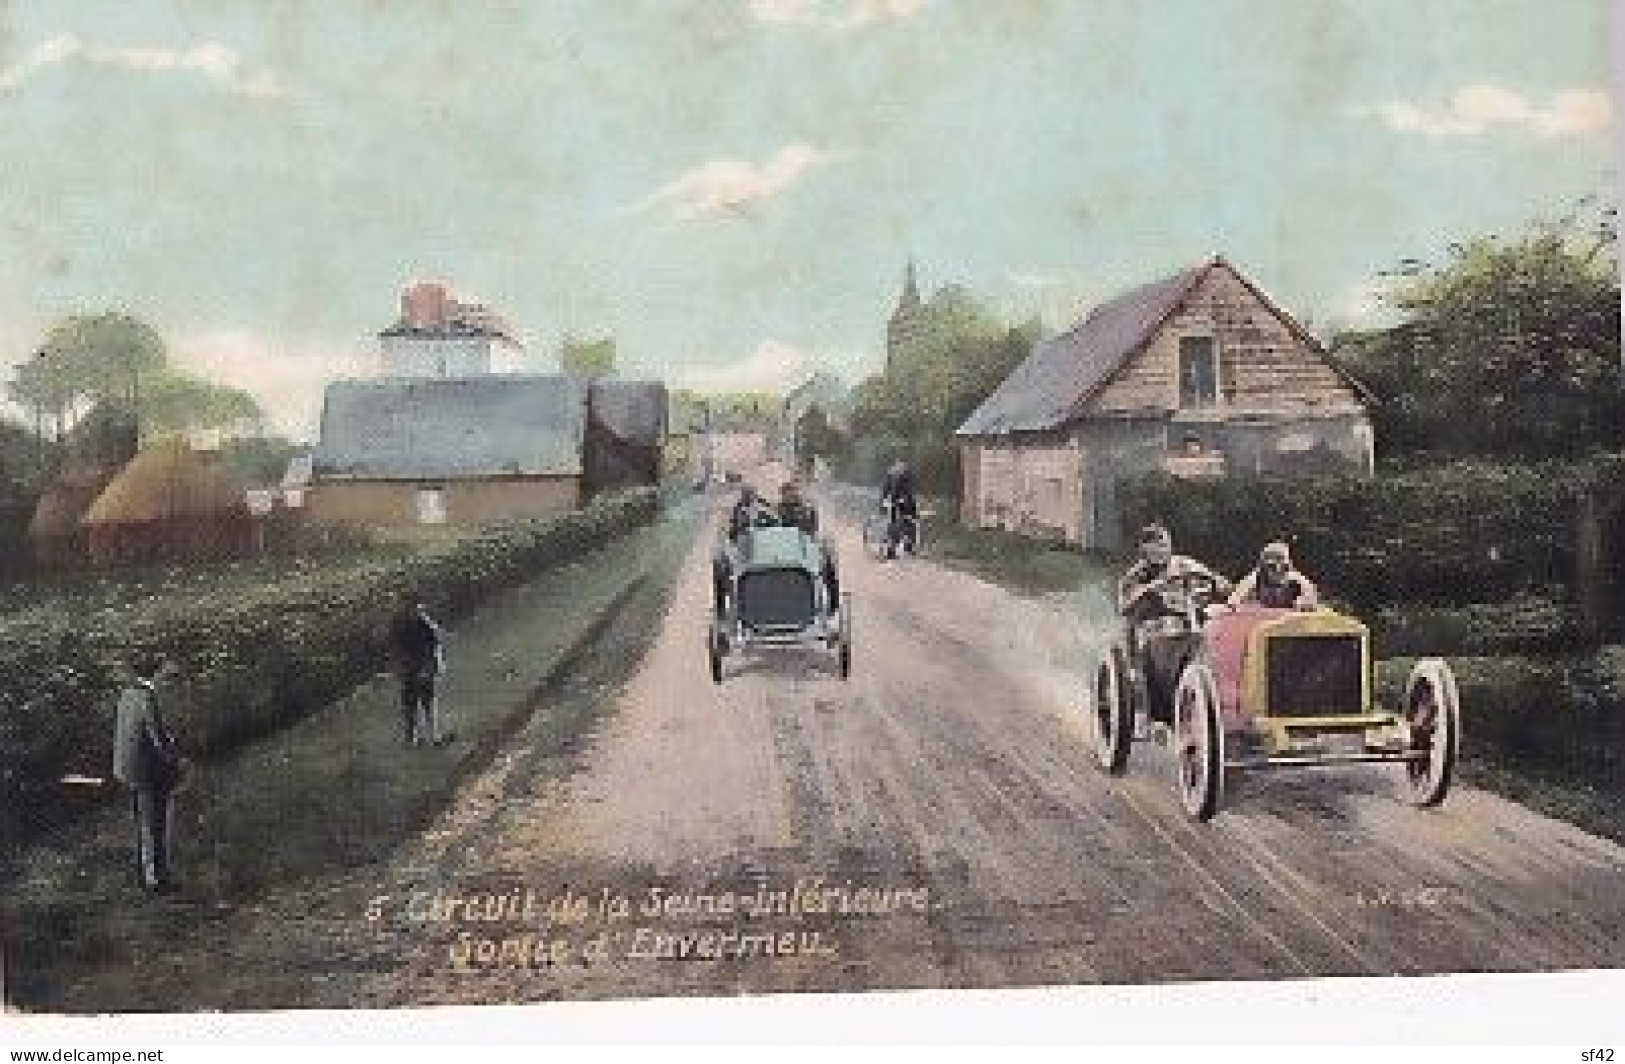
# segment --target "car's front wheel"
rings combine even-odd
[[[1405,689],[1402,713],[1408,730],[1411,759],[1405,763],[1404,794],[1411,804],[1423,807],[1434,806],[1443,801],[1450,787],[1459,755],[1460,729],[1459,695],[1453,672],[1443,659],[1432,658],[1419,660],[1413,668]]]
[[[1216,680],[1210,666],[1198,658],[1186,665],[1181,674],[1174,696],[1173,752],[1175,759],[1176,786],[1182,806],[1193,819],[1205,821],[1216,813],[1222,802],[1224,779],[1224,738]]]

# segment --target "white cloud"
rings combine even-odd
[[[1604,131],[1612,122],[1612,104],[1606,93],[1590,90],[1569,90],[1553,94],[1542,104],[1514,91],[1487,82],[1462,86],[1443,104],[1396,100],[1357,109],[1364,116],[1374,118],[1395,132],[1436,137],[1480,135],[1502,128],[1545,137],[1587,135]]]
[[[74,34],[58,34],[38,44],[13,66],[0,71],[0,92],[11,92],[47,68],[74,63],[151,74],[180,72],[196,75],[226,92],[257,99],[271,99],[286,95],[286,91],[274,75],[266,71],[244,72],[240,55],[231,47],[216,41],[206,41],[184,48],[89,45]]]
[[[796,142],[781,148],[762,164],[731,158],[714,159],[675,178],[647,197],[643,206],[669,204],[679,218],[692,219],[725,213],[746,214],[760,203],[784,192],[812,170],[836,158],[840,154]]]
[[[1042,289],[1054,287],[1064,282],[1058,276],[1030,271],[1012,271],[1007,274],[1009,282],[1015,287],[1025,289]]]
[[[1381,276],[1373,276],[1353,284],[1336,299],[1326,323],[1328,329],[1334,332],[1343,329],[1371,329],[1388,327],[1398,323],[1403,318],[1400,312],[1390,301],[1403,279]]]
[[[208,380],[241,388],[254,396],[260,403],[273,430],[295,439],[315,441],[325,384],[335,378],[373,375],[379,369],[376,353],[361,354],[310,343],[280,345],[242,329],[186,334],[171,342],[170,349],[174,363]]]
[[[742,359],[727,365],[695,367],[680,372],[681,386],[711,392],[761,391],[782,393],[800,384],[819,369],[829,369],[835,363],[844,364],[852,360],[821,355],[799,346],[774,339],[766,339]]]
[[[932,0],[845,0],[845,4],[830,0],[749,0],[749,10],[757,20],[770,23],[802,26],[838,32],[854,30],[878,23],[908,19],[922,12]]]

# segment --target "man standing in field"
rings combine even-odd
[[[401,686],[400,691],[404,741],[409,746],[422,746],[425,740],[434,745],[440,745],[449,740],[449,735],[441,735],[438,722],[437,684],[444,664],[442,631],[421,603],[409,598],[402,602],[402,609],[392,626],[391,641]]]
[[[187,765],[159,707],[175,669],[172,661],[160,655],[142,652],[134,655],[129,663],[131,676],[118,699],[114,730],[112,776],[130,789],[135,829],[135,857],[140,885],[153,892],[169,892],[175,888],[171,865],[173,837],[173,797]]]

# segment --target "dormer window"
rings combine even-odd
[[[1217,355],[1215,338],[1211,335],[1181,336],[1179,347],[1179,404],[1181,409],[1203,408],[1218,405],[1218,389]]]

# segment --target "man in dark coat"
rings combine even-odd
[[[441,735],[438,724],[437,685],[444,664],[442,631],[421,603],[408,598],[393,624],[391,638],[401,685],[400,693],[404,740],[408,746],[421,746],[425,740],[439,746],[450,737]]]
[[[186,762],[159,706],[165,689],[175,670],[172,661],[158,654],[137,653],[130,662],[130,680],[122,690],[117,704],[113,744],[112,776],[130,790],[135,830],[135,856],[139,883],[148,890],[165,893],[174,889],[171,857],[173,840],[173,797],[186,768]]]
[[[898,460],[888,469],[881,487],[881,507],[889,514],[886,557],[892,560],[901,544],[911,553],[917,552],[918,504],[914,473],[905,462]]]

